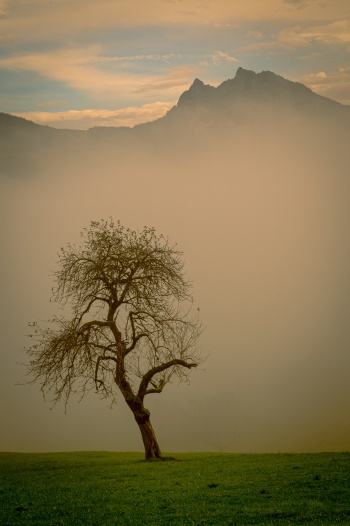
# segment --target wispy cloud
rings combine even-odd
[[[96,45],[82,49],[65,50],[36,54],[29,54],[4,58],[0,58],[0,68],[6,69],[32,71],[38,73],[47,78],[61,82],[72,88],[87,92],[93,97],[99,99],[115,97],[117,92],[119,97],[138,98],[137,94],[142,93],[156,99],[158,94],[167,90],[171,99],[178,97],[183,89],[187,87],[201,70],[200,66],[185,65],[167,68],[163,74],[130,73],[118,68],[119,59],[130,60],[130,57],[105,57],[99,55],[100,50]],[[103,69],[103,65],[114,61],[117,66],[113,69]],[[161,55],[157,58],[164,59],[170,55]],[[131,57],[142,61],[142,56]],[[156,60],[155,55],[150,59]]]
[[[152,93],[164,91],[171,92],[175,90],[178,92],[187,88],[196,75],[203,71],[199,66],[182,65],[178,67],[173,68],[168,74],[163,77],[153,79],[132,90],[133,93]]]
[[[71,39],[73,43],[81,35],[98,35],[100,31],[107,31],[120,28],[168,26],[184,25],[226,27],[234,26],[238,21],[300,20],[305,16],[314,20],[334,19],[334,12],[343,13],[344,19],[348,11],[348,0],[333,0],[329,2],[318,0],[256,0],[234,1],[218,0],[214,3],[210,0],[180,0],[174,3],[162,0],[147,0],[147,2],[138,0],[119,1],[111,0],[77,0],[73,2],[66,0],[57,0],[53,2],[38,0],[31,2],[24,0],[16,0],[16,9],[11,5],[12,9],[6,9],[7,3],[2,0],[0,4],[0,12],[3,16],[2,35],[14,34],[19,36],[23,42],[53,39]]]
[[[304,25],[285,27],[280,31],[271,35],[269,39],[266,39],[247,45],[246,49],[254,50],[278,47],[288,49],[294,49],[300,47],[309,47],[313,45],[346,45],[350,43],[350,20],[338,20],[333,22],[321,25]]]
[[[13,35],[10,34],[6,35],[0,35],[0,42],[6,44],[8,44],[16,41],[18,39]],[[1,14],[0,17],[1,19]]]
[[[303,76],[299,80],[306,85],[311,89],[320,95],[335,99],[340,102],[350,105],[350,66],[341,67],[334,71],[319,71],[311,72]]]
[[[131,127],[137,124],[153,121],[165,115],[177,102],[157,102],[151,103],[138,107],[129,107],[118,110],[105,110],[97,109],[73,110],[62,112],[48,112],[38,111],[15,113],[13,115],[27,119],[42,125],[47,125],[59,128],[87,129],[98,126],[126,126]]]
[[[6,10],[8,2],[5,0],[0,0],[0,16],[3,16],[6,12]]]
[[[131,62],[154,61],[159,61],[167,63],[172,60],[182,60],[190,55],[187,54],[173,53],[162,54],[158,53],[159,54],[141,54],[122,56],[105,56],[95,57],[94,61],[100,63],[105,63],[103,64],[112,63],[127,63]]]
[[[0,68],[14,70],[35,72],[47,78],[64,83],[70,87],[89,92],[94,93],[101,91],[105,93],[116,89],[123,81],[110,73],[100,70],[93,66],[95,60],[97,49],[92,47],[83,49],[60,50],[46,53],[35,53],[8,57],[0,59]]]
[[[238,62],[238,59],[232,56],[225,52],[221,51],[215,51],[211,58],[212,58],[212,62],[215,64],[219,64],[224,61],[232,63]]]
[[[317,3],[318,3],[317,0],[284,0],[285,3],[297,8],[298,9],[300,9],[310,5],[312,2]]]
[[[329,44],[342,44],[350,42],[350,24],[348,20],[339,20],[329,24],[307,27],[309,28],[290,28],[280,32],[277,36],[277,41],[280,45],[293,46],[308,46],[314,43]]]
[[[60,100],[58,101],[50,101],[37,104],[37,107],[40,108],[51,108],[59,106],[65,105],[69,102],[65,100]]]

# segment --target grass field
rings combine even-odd
[[[326,525],[350,525],[350,453],[296,454],[222,454],[200,453],[176,454],[176,459],[159,462],[145,462],[141,453],[80,452],[74,453],[34,454],[0,453],[0,522],[1,526],[16,525],[142,525],[286,525],[303,524],[319,526]]]

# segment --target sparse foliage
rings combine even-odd
[[[65,315],[55,317],[46,324],[32,323],[34,343],[27,351],[30,358],[28,370],[33,382],[40,381],[42,394],[52,393],[54,403],[62,399],[67,403],[71,393],[83,396],[94,388],[100,396],[115,401],[117,387],[132,411],[140,429],[145,449],[146,458],[161,458],[161,453],[150,420],[150,414],[144,405],[144,396],[154,393],[161,393],[167,383],[175,377],[186,381],[191,370],[202,361],[197,343],[202,328],[197,316],[191,316],[192,297],[190,293],[191,285],[185,275],[182,254],[175,246],[170,246],[167,239],[156,234],[155,229],[146,227],[140,232],[132,231],[113,221],[91,222],[90,228],[82,231],[82,246],[69,245],[60,252],[59,268],[54,274],[56,285],[51,299],[64,306]]]

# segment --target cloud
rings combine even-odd
[[[7,10],[7,4],[8,4],[7,0],[0,0],[0,16],[4,16],[6,14]]]
[[[329,24],[321,25],[302,29],[298,28],[290,28],[279,33],[277,40],[281,45],[299,45],[303,46],[315,43],[330,44],[342,44],[350,42],[350,24],[348,20],[339,20]]]
[[[171,60],[180,60],[185,58],[185,54],[175,53],[171,53],[163,54],[157,53],[159,54],[142,54],[122,56],[107,56],[97,57],[93,60],[96,62],[103,63],[127,63],[147,61],[159,61],[167,63]],[[188,56],[186,53],[186,57]]]
[[[126,126],[131,127],[137,124],[153,121],[165,115],[177,102],[157,102],[151,103],[138,107],[129,107],[118,110],[104,110],[98,109],[76,110],[71,110],[63,112],[46,112],[38,111],[15,113],[13,115],[18,116],[42,125],[48,125],[56,128],[87,129],[98,126]]]
[[[325,79],[327,78],[327,74],[323,71],[321,71],[315,74],[315,76],[316,78]]]
[[[293,6],[297,8],[298,9],[308,6],[311,2],[307,0],[284,0],[285,3]],[[315,0],[314,0],[314,4],[315,2]]]
[[[0,42],[3,43],[8,44],[16,41],[17,40],[15,36],[13,35],[7,34],[9,35],[0,35]],[[0,17],[1,19],[1,14]]]
[[[160,92],[165,90],[169,92],[177,91],[181,93],[183,90],[188,88],[188,84],[193,80],[195,76],[203,71],[202,69],[197,66],[185,65],[173,68],[169,73],[162,77],[151,80],[143,83],[137,88],[132,90],[132,93],[143,93],[141,94]]]
[[[13,70],[32,71],[52,80],[62,82],[67,86],[87,93],[98,100],[115,99],[117,93],[119,99],[124,98],[138,100],[140,92],[148,97],[157,98],[157,94],[168,92],[171,99],[178,98],[183,90],[188,86],[202,69],[198,66],[184,65],[166,69],[165,73],[160,74],[158,70],[154,72],[150,71],[146,74],[142,71],[138,73],[126,72],[122,67],[118,67],[118,57],[105,57],[100,55],[100,48],[96,46],[92,46],[82,49],[60,50],[46,53],[36,53],[10,57],[0,58],[0,68]],[[115,68],[103,67],[111,62],[115,62]],[[158,55],[165,62],[171,55]],[[142,60],[141,54],[136,60]],[[127,60],[131,57],[121,57]],[[157,58],[153,56],[149,60]]]
[[[227,53],[221,51],[217,51],[213,54],[212,58],[212,62],[216,65],[219,64],[224,61],[226,61],[232,63],[238,62],[238,59],[234,58],[236,57],[231,56]]]
[[[150,0],[146,2],[139,0],[100,0],[96,2],[92,0],[76,0],[72,2],[65,0],[50,2],[46,0],[37,0],[29,5],[26,1],[16,0],[16,8],[7,13],[3,30],[5,34],[9,31],[21,34],[23,40],[38,41],[44,39],[61,39],[70,36],[75,39],[82,35],[92,35],[102,31],[106,32],[119,28],[154,27],[162,25],[185,24],[193,23],[198,25],[211,23],[221,16],[225,16],[227,12],[233,10],[227,8],[227,3],[223,0],[218,0],[214,8],[205,0],[201,4],[194,0],[189,0],[177,2],[165,2],[161,0]]]
[[[88,47],[84,49],[59,50],[46,53],[35,53],[9,57],[0,59],[0,68],[13,70],[28,71],[34,72],[52,80],[58,81],[63,83],[70,87],[93,93],[103,89],[104,92],[116,89],[122,80],[107,72],[98,69],[93,66],[94,59],[98,51],[98,48]]]
[[[40,108],[46,108],[55,107],[63,105],[68,104],[68,101],[64,100],[61,100],[57,101],[50,101],[42,103],[37,104],[37,107]]]
[[[298,56],[297,58],[301,60],[312,60],[318,58],[322,56],[322,53],[318,52],[311,52],[311,53]]]
[[[337,68],[339,69],[332,72],[320,71],[311,72],[301,77],[299,80],[320,95],[331,98],[345,104],[350,105],[350,66]]]
[[[270,39],[248,45],[245,49],[252,50],[265,49],[277,47],[288,49],[294,49],[300,47],[308,47],[314,45],[346,45],[350,43],[350,22],[347,20],[338,20],[333,22],[321,25],[311,26],[303,25],[287,27],[274,34],[271,35]]]
[[[82,35],[100,37],[102,31],[105,34],[112,30],[146,27],[151,28],[163,26],[167,27],[184,25],[226,27],[234,26],[238,21],[265,21],[269,20],[282,21],[302,20],[306,15],[309,20],[333,20],[335,16],[343,18],[348,17],[348,0],[331,0],[333,2],[286,0],[254,0],[236,1],[218,0],[214,3],[210,0],[181,0],[177,2],[166,2],[162,0],[150,0],[146,2],[139,0],[98,0],[76,0],[72,2],[65,0],[50,2],[46,0],[38,0],[31,2],[16,0],[16,9],[6,9],[6,4],[0,0],[0,11],[3,15],[2,28],[2,35],[16,35],[24,42],[31,41],[70,39],[74,43]]]

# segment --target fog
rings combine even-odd
[[[164,137],[147,149],[142,147],[142,137],[113,153],[103,138],[94,151],[40,152],[40,168],[28,174],[23,170],[1,179],[2,308],[1,383],[1,419],[0,450],[12,451],[117,450],[143,450],[138,428],[122,397],[113,409],[92,394],[79,403],[73,399],[65,415],[63,403],[52,409],[42,398],[37,385],[16,385],[26,382],[23,347],[29,345],[27,323],[47,319],[58,309],[49,300],[53,282],[50,274],[56,267],[60,247],[80,240],[79,232],[93,220],[110,217],[134,229],[152,225],[182,249],[188,274],[193,281],[193,292],[205,329],[200,343],[208,358],[202,367],[192,373],[190,385],[173,383],[160,395],[149,395],[146,401],[162,451],[215,451],[258,452],[344,450],[350,448],[349,385],[350,303],[350,211],[347,198],[350,194],[348,136],[341,132],[300,122],[275,128],[273,123],[208,133],[197,131],[176,144],[176,135]]]

